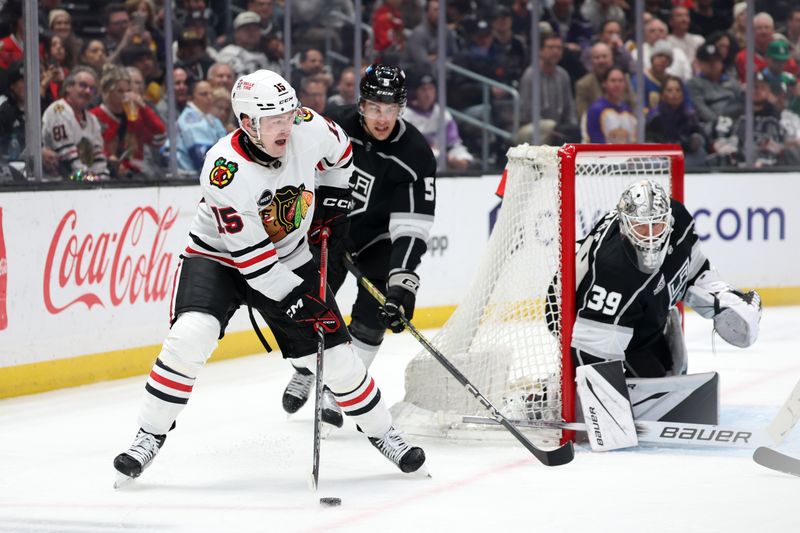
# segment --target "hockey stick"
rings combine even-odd
[[[570,462],[574,457],[574,450],[571,442],[566,443],[560,447],[552,450],[543,450],[537,447],[517,428],[506,419],[492,404],[444,355],[433,346],[423,334],[419,332],[413,324],[401,314],[400,319],[407,329],[438,362],[469,392],[491,413],[491,418],[506,428],[512,435],[544,465],[551,466],[559,466]],[[385,296],[365,277],[354,263],[351,257],[348,253],[345,258],[345,263],[348,270],[356,277],[358,281],[381,305],[385,305]]]
[[[800,381],[798,381],[790,395],[781,407],[768,428],[768,430],[775,444],[779,444],[783,442],[791,430],[796,424],[800,418]]]
[[[325,347],[325,337],[324,329],[321,324],[317,326],[318,340],[315,379],[316,384],[313,447],[312,474],[312,490],[316,491],[318,487],[319,475],[322,407],[323,391],[323,358]],[[326,302],[327,284],[328,240],[331,231],[326,227],[322,227],[320,234],[320,264],[319,295],[322,302]]]
[[[796,476],[800,476],[800,459],[795,458],[782,453],[767,447],[762,446],[756,449],[753,455],[753,460],[757,463],[767,468]]]
[[[683,445],[753,449],[770,441],[767,431],[763,429],[748,429],[715,425],[638,420],[635,424],[638,438],[640,442],[668,445]],[[583,423],[571,423],[558,421],[536,420],[512,421],[512,423],[520,427],[544,429],[561,429],[587,432],[587,425]],[[465,423],[484,424],[498,424],[494,419],[487,417],[466,416],[461,420]]]

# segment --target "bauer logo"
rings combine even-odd
[[[662,429],[659,437],[667,439],[672,439],[684,441],[709,441],[734,443],[738,442],[747,443],[752,436],[752,432],[742,431],[686,427],[672,426],[667,426]]]

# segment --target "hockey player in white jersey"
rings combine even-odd
[[[202,195],[178,272],[171,312],[172,326],[148,379],[138,421],[140,427],[131,448],[116,457],[113,465],[124,477],[137,478],[151,463],[190,396],[197,375],[217,345],[233,313],[243,303],[257,310],[269,324],[285,359],[310,370],[315,369],[318,324],[326,331],[324,380],[345,414],[351,416],[372,444],[404,472],[415,472],[426,461],[422,448],[410,446],[392,425],[392,418],[376,384],[351,346],[351,340],[330,288],[325,302],[318,298],[319,268],[308,248],[309,229],[323,224],[330,228],[332,244],[343,238],[350,204],[348,181],[352,170],[352,148],[345,132],[335,123],[299,105],[294,90],[287,81],[273,71],[261,70],[238,79],[231,93],[232,107],[241,127],[217,142],[208,152],[200,177]]]

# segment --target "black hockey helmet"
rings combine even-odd
[[[402,106],[406,106],[407,96],[407,90],[405,80],[405,74],[401,68],[397,66],[380,64],[373,64],[367,68],[360,82],[360,101],[366,100],[385,103],[393,103]]]

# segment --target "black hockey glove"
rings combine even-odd
[[[378,319],[381,324],[395,333],[402,332],[406,328],[400,318],[401,315],[410,321],[413,317],[416,295],[419,284],[419,278],[413,271],[397,271],[389,276],[386,300],[383,308],[379,311]]]
[[[351,210],[352,202],[350,188],[341,188],[326,186],[320,186],[316,192],[316,197],[314,217],[308,233],[309,242],[314,245],[319,245],[322,226],[330,229],[330,246],[334,247],[342,245],[348,234],[350,222],[348,216]]]
[[[316,290],[305,284],[301,284],[297,287],[278,304],[286,315],[300,325],[307,325],[316,331],[319,324],[327,333],[332,333],[339,329],[341,323],[338,314],[319,298]]]

